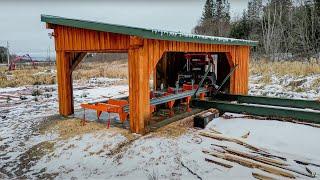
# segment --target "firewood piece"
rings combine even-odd
[[[220,153],[216,152],[202,151],[205,153],[213,156],[219,158],[227,160],[233,162],[235,162],[244,166],[251,168],[255,168],[260,169],[267,172],[277,175],[279,175],[290,178],[294,178],[296,177],[292,174],[277,167],[276,167],[266,164],[249,159],[238,156],[228,153]]]
[[[231,168],[234,166],[225,163],[210,159],[206,158],[205,159],[206,161],[212,163],[222,166],[227,168]]]
[[[225,141],[233,142],[244,146],[252,150],[257,151],[268,153],[269,152],[267,152],[247,143],[242,140],[235,138],[220,134],[216,134],[204,131],[203,131],[199,133],[199,135],[211,138],[218,140]]]
[[[263,175],[258,173],[254,173],[253,171],[252,175],[253,177],[259,180],[274,180],[276,179],[265,175]]]

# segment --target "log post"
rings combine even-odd
[[[149,96],[150,92],[149,85],[149,68],[148,61],[145,49],[144,49],[143,45],[137,45],[135,37],[134,40],[135,40],[129,50],[128,57],[129,79],[129,96],[130,118],[130,125],[131,131],[135,133],[144,134],[146,130],[145,131],[145,126],[150,117],[150,101]],[[131,46],[131,40],[130,43]]]
[[[59,105],[59,111],[60,115],[66,116],[70,115],[74,113],[73,97],[72,78],[72,63],[67,53],[63,51],[56,51],[56,56],[57,76],[58,91]]]

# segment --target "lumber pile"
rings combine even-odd
[[[210,138],[214,139],[214,140],[231,142],[242,146],[249,150],[245,151],[241,151],[237,149],[222,145],[216,144],[211,144],[213,147],[203,150],[202,152],[214,158],[214,159],[205,158],[205,161],[229,169],[234,167],[234,164],[238,164],[249,168],[262,170],[275,176],[279,176],[279,178],[298,178],[307,177],[312,178],[316,177],[315,173],[313,172],[306,166],[304,168],[298,169],[288,163],[287,158],[274,155],[268,152],[268,151],[245,142],[244,138],[245,139],[249,136],[249,132],[245,134],[242,138],[233,137],[225,135],[218,131],[213,129],[208,130],[199,132],[199,135]],[[274,179],[274,178],[254,172],[252,172],[252,176],[257,179]],[[315,164],[297,160],[293,160],[298,164],[303,165],[313,165]]]

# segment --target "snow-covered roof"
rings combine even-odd
[[[258,42],[256,41],[245,40],[239,39],[210,36],[199,35],[176,32],[161,30],[143,28],[133,27],[122,25],[105,23],[101,22],[92,21],[66,18],[62,17],[47,15],[41,15],[41,21],[46,23],[66,26],[86,29],[99,31],[116,33],[137,36],[148,39],[156,39],[174,41],[187,42],[191,42],[209,44],[214,44],[235,45],[252,46],[256,46]]]

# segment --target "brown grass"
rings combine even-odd
[[[12,71],[8,71],[6,67],[0,67],[0,88],[7,87],[14,87],[26,85],[56,84],[56,73],[47,73],[35,75],[36,73],[43,72],[48,72],[52,70],[56,70],[54,66],[48,66],[46,67],[38,67],[35,69],[29,67],[26,69],[19,69]],[[77,68],[73,73],[73,80],[87,80],[91,78],[98,77],[118,78],[127,79],[128,75],[128,67],[127,60],[117,60],[119,61],[107,62],[87,62],[85,61],[79,64]]]
[[[320,62],[316,61],[315,60],[310,62],[294,61],[288,61],[274,62],[263,60],[259,61],[250,62],[250,73],[253,74],[258,74],[267,75],[274,74],[279,76],[290,75],[298,77],[311,75],[314,74],[320,74]]]
[[[118,60],[120,61],[106,62],[84,62],[78,66],[76,70],[73,73],[73,78],[76,80],[86,80],[95,77],[99,77],[118,78],[127,79],[128,75],[128,65],[127,60]]]
[[[48,66],[46,67],[37,67],[36,69],[30,68],[11,71],[7,71],[7,67],[1,67],[0,70],[0,88],[5,87],[13,87],[25,85],[32,85],[49,84],[53,84],[57,81],[56,80],[55,74],[48,74],[50,73],[45,74],[33,75],[39,72],[47,72],[51,70],[52,69],[56,69],[52,66]]]

